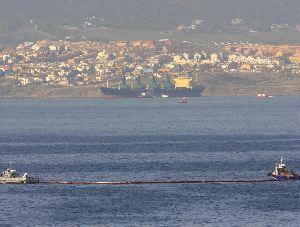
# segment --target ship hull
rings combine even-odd
[[[0,184],[30,184],[39,183],[39,178],[35,177],[18,177],[10,178],[4,177],[0,177]]]
[[[113,88],[101,87],[100,89],[103,94],[108,97],[115,98],[113,97],[119,98],[126,97],[131,98],[138,97],[138,96],[140,93],[141,92],[129,89],[121,89]]]
[[[162,97],[162,95],[164,95],[170,97],[200,97],[202,92],[203,92],[204,88],[203,86],[199,86],[192,89],[176,88],[178,89],[165,89],[141,90],[137,91],[137,90],[126,89],[110,88],[104,87],[100,88],[101,92],[106,97],[114,98],[112,97],[125,98],[134,98],[141,97],[140,94],[142,93],[146,93],[151,94],[152,97]]]
[[[293,175],[295,176],[288,176],[278,175],[274,175],[272,176],[274,180],[282,181],[289,180],[300,180],[300,176],[296,175],[298,176]]]
[[[202,88],[195,88],[193,89],[179,89],[167,90],[159,89],[153,92],[154,96],[161,97],[163,95],[167,95],[169,97],[200,97],[203,90]]]

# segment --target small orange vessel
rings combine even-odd
[[[177,102],[180,103],[187,103],[187,99],[186,98],[182,98]]]

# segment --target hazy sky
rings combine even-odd
[[[27,23],[31,18],[37,20],[41,23],[74,23],[81,20],[86,17],[93,16],[102,17],[110,22],[124,24],[147,26],[153,22],[162,27],[172,24],[184,23],[195,18],[199,18],[215,24],[222,23],[232,18],[239,17],[246,19],[250,23],[290,23],[295,24],[300,23],[300,0],[8,0],[0,0],[0,24],[9,24],[14,25]]]

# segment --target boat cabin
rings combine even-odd
[[[11,168],[6,169],[4,172],[3,171],[0,175],[0,177],[15,178],[20,177],[20,176],[17,171]]]
[[[281,158],[281,162],[277,164],[276,163],[275,171],[275,175],[283,175],[290,174],[290,172],[286,166],[282,161],[282,160]]]

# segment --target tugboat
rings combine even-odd
[[[0,173],[0,184],[28,184],[39,183],[39,179],[38,177],[28,176],[28,174],[26,173],[22,176],[20,176],[18,172],[14,169],[11,167],[10,167],[4,171],[5,172]]]
[[[275,171],[268,174],[268,175],[273,177],[274,180],[300,180],[300,175],[299,175],[288,169],[285,163],[283,163],[283,159],[281,157],[281,162],[277,164],[276,163]]]

